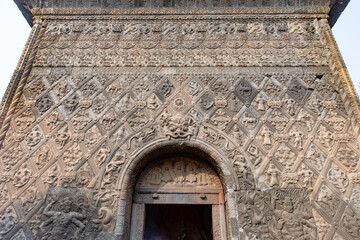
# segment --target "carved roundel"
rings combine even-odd
[[[143,189],[155,188],[158,190],[162,190],[170,188],[172,189],[187,188],[194,188],[198,189],[207,188],[205,189],[211,188],[222,189],[220,180],[214,170],[206,164],[186,157],[174,157],[155,162],[146,168],[141,174],[136,187]]]

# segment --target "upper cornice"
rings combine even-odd
[[[50,13],[61,13],[65,11],[54,11],[54,9],[105,9],[104,13],[109,13],[105,10],[116,9],[129,10],[126,12],[131,12],[131,9],[151,9],[158,14],[162,14],[164,9],[181,10],[188,10],[192,12],[197,11],[195,10],[208,11],[214,13],[220,10],[253,10],[257,13],[259,9],[263,9],[267,11],[279,9],[287,13],[308,13],[310,9],[330,9],[329,13],[329,22],[331,26],[333,26],[347,5],[350,0],[259,0],[174,0],[91,0],[13,0],[17,5],[30,25],[32,24],[34,9],[53,9],[45,12]],[[38,13],[42,13],[45,11],[34,11]],[[98,13],[102,11],[97,11]]]

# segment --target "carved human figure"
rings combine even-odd
[[[234,161],[234,165],[236,168],[236,173],[241,175],[245,173],[246,171],[246,165],[245,160],[243,156],[237,156],[235,162]]]
[[[309,108],[314,111],[317,115],[320,115],[323,108],[323,105],[321,100],[319,99],[313,99],[309,100]]]
[[[323,187],[320,191],[319,193],[317,202],[318,202],[326,208],[324,209],[328,209],[329,211],[327,212],[333,216],[337,208],[338,199],[335,198],[327,187]]]
[[[275,210],[275,214],[278,219],[277,223],[283,239],[300,239],[305,240],[315,239],[315,236],[312,235],[312,231],[309,230],[316,228],[315,224],[311,222],[312,216],[305,211],[301,212],[294,207],[291,197],[287,196],[286,195],[282,205],[282,209]]]
[[[309,130],[309,133],[312,129],[313,125],[313,120],[310,116],[309,114],[304,111],[301,111],[298,116],[299,122],[300,122],[304,125],[306,126],[308,132]]]
[[[149,175],[149,179],[148,180],[151,185],[160,185],[161,183],[161,179],[162,175],[161,168],[157,167],[155,167],[151,172]]]
[[[193,163],[189,163],[186,168],[186,182],[192,184],[196,184],[197,180],[196,173],[196,167]]]
[[[263,137],[263,144],[266,145],[270,145],[272,144],[271,139],[272,132],[267,128],[264,128],[264,129],[261,134]]]
[[[238,144],[241,145],[243,144],[243,138],[242,133],[241,133],[239,128],[237,124],[236,124],[233,129],[232,133],[234,138],[236,139]]]
[[[227,106],[230,112],[236,113],[238,109],[239,104],[239,100],[237,98],[235,94],[231,94],[228,100],[228,102]]]
[[[296,131],[291,134],[294,138],[294,146],[299,149],[303,149],[303,135],[304,137],[303,133],[300,132],[300,131]]]
[[[345,192],[346,191],[346,187],[349,185],[349,181],[348,177],[344,171],[340,169],[337,165],[333,164],[332,163],[332,168],[329,170],[328,175],[328,180],[338,188],[341,192]]]
[[[293,99],[289,98],[287,99],[286,99],[283,101],[287,110],[287,111],[292,117],[295,113],[295,101]]]
[[[325,161],[325,157],[324,156],[320,151],[315,145],[311,145],[308,150],[307,155],[307,159],[319,170],[321,169]]]
[[[129,94],[127,94],[124,98],[120,100],[119,105],[120,111],[124,114],[128,112],[131,108],[132,107],[132,103],[131,98]]]
[[[325,147],[330,148],[333,142],[333,134],[330,132],[325,129],[327,128],[322,128],[320,132],[319,130],[317,136],[319,140]]]
[[[307,169],[305,165],[302,165],[300,172],[300,174],[303,178],[303,186],[308,188],[308,190],[312,190],[312,182],[313,172],[311,170]]]
[[[58,167],[56,164],[54,165],[48,169],[47,173],[48,174],[44,175],[43,179],[44,183],[46,183],[50,185],[54,185],[57,182],[58,178]]]
[[[181,161],[177,162],[176,161],[174,168],[174,179],[175,183],[180,184],[184,183],[185,179],[184,174],[184,163]]]
[[[208,175],[204,169],[200,168],[197,174],[198,184],[198,185],[203,186],[208,185],[209,183]]]
[[[255,166],[257,167],[262,161],[262,157],[260,153],[259,152],[258,148],[254,146],[250,146],[248,150],[248,152],[251,156],[254,163],[254,167]]]
[[[252,186],[254,184],[254,180],[252,175],[251,170],[247,165],[245,158],[241,155],[237,155],[233,164],[238,178],[240,179],[242,185],[248,186]]]
[[[106,161],[107,157],[110,152],[110,151],[106,146],[102,146],[104,147],[101,147],[97,154],[97,158],[98,166],[100,166]]]
[[[360,227],[359,229],[360,221],[360,217],[355,214],[354,211],[348,209],[345,213],[342,219],[342,223],[345,227],[347,232],[352,236],[356,238],[360,236]]]
[[[119,172],[126,159],[126,154],[119,152],[111,159],[111,160],[107,165],[105,169],[104,177],[103,178],[102,187],[103,187],[108,184],[111,184],[115,182],[115,175],[117,175],[113,173]]]
[[[198,94],[202,89],[198,82],[197,82],[194,80],[192,80],[192,82],[191,80],[187,86],[187,89],[190,94],[190,95],[194,96]]]
[[[42,240],[57,240],[62,239],[67,240],[71,239],[72,240],[79,239],[82,232],[85,228],[85,226],[82,220],[85,219],[85,216],[77,212],[71,211],[71,200],[66,196],[59,204],[59,211],[55,211],[51,209],[56,201],[52,200],[46,207],[43,213],[47,218],[44,222],[41,223],[40,228],[44,233]],[[76,227],[76,230],[69,226],[73,223]]]
[[[167,163],[166,162],[163,166],[162,170],[163,170],[161,178],[161,181],[165,183],[169,183],[173,180],[173,176],[172,172],[171,165]]]
[[[276,165],[270,164],[269,168],[267,172],[269,176],[269,186],[271,187],[278,186],[279,184],[279,179],[278,181],[279,174],[279,170],[274,166]]]
[[[153,111],[157,109],[159,105],[157,101],[157,99],[155,95],[154,94],[150,96],[148,100],[147,105],[148,109],[152,110]]]
[[[266,109],[266,102],[264,98],[260,95],[260,96],[257,102],[258,103],[257,108],[258,111],[265,111]]]

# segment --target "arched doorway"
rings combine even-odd
[[[188,157],[182,156],[172,156],[157,160],[149,164],[140,174],[135,186],[133,201],[131,222],[130,239],[143,239],[147,240],[156,239],[205,239],[226,239],[226,226],[223,188],[219,178],[214,170],[207,164],[203,161]]]

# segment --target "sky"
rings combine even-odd
[[[7,87],[7,86],[18,63],[31,29],[19,10],[13,0],[0,0],[0,25],[1,29],[0,42],[0,93],[1,99],[5,92]],[[358,93],[360,95],[360,25],[360,0],[351,0],[347,7],[340,17],[338,21],[333,28],[334,35],[352,79]]]

